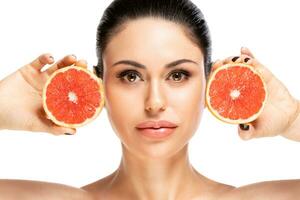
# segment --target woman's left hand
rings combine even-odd
[[[266,103],[264,108],[262,112],[257,119],[253,121],[246,125],[240,125],[238,129],[239,136],[243,139],[246,140],[253,138],[263,137],[274,136],[280,135],[292,140],[300,140],[300,135],[290,134],[288,130],[291,126],[298,116],[300,111],[300,105],[298,101],[292,96],[284,85],[263,65],[255,58],[248,48],[242,47],[240,56],[236,56],[230,57],[224,60],[218,60],[212,65],[212,70],[214,70],[218,67],[228,63],[245,63],[249,64],[255,68],[262,76],[266,84],[268,95]]]

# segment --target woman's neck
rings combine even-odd
[[[186,196],[185,192],[188,193],[192,193],[193,187],[199,186],[199,178],[202,176],[194,170],[189,161],[188,154],[188,145],[187,145],[175,155],[167,159],[140,158],[130,152],[123,146],[123,156],[119,168],[116,172],[112,182],[112,186],[119,188],[118,191],[123,192],[127,195],[135,199],[153,199],[151,200],[160,199],[176,199],[180,196]],[[202,180],[205,180],[204,176]],[[128,194],[129,190],[131,194]]]

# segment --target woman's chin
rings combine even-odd
[[[143,159],[165,160],[175,155],[183,149],[186,145],[188,143],[189,137],[182,135],[181,131],[178,127],[171,130],[156,130],[152,131],[152,130],[147,131],[141,130],[134,130],[131,135],[126,138],[122,138],[123,148],[123,153],[127,151],[136,156]]]
[[[143,159],[152,160],[164,160],[168,159],[172,157],[182,150],[185,145],[184,145],[181,140],[179,145],[177,140],[177,142],[170,140],[166,141],[153,143],[149,143],[141,142],[134,145],[136,146],[131,145],[130,147],[130,151],[134,153],[137,156]]]

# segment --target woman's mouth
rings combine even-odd
[[[137,125],[136,128],[139,132],[139,133],[148,138],[155,139],[162,139],[166,138],[173,133],[177,126],[176,124],[169,121],[164,120],[160,120],[158,121],[145,121]]]
[[[140,132],[139,133],[148,138],[155,139],[162,139],[166,138],[173,133],[176,128],[176,127],[171,128],[165,127],[162,127],[158,128],[138,128],[136,129]]]

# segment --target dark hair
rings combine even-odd
[[[205,76],[208,77],[211,69],[211,41],[208,26],[200,9],[189,0],[114,0],[105,10],[97,29],[97,52],[98,62],[97,66],[94,66],[94,73],[99,77],[103,79],[103,64],[102,55],[110,39],[119,31],[123,24],[129,20],[136,19],[143,17],[157,17],[177,23],[184,26],[188,31],[191,38],[200,48],[204,56]]]

